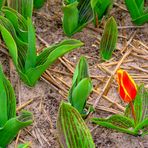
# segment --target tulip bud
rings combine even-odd
[[[119,92],[120,96],[125,102],[129,103],[135,99],[137,92],[137,88],[135,83],[131,76],[125,71],[120,69],[120,70],[117,71],[117,79],[119,87]]]

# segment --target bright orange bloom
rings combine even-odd
[[[119,93],[121,97],[125,102],[129,103],[135,99],[137,92],[137,88],[135,83],[131,76],[125,71],[120,69],[120,70],[117,71],[117,79],[119,87]]]

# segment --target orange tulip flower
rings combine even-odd
[[[117,79],[119,87],[119,93],[121,97],[124,101],[128,103],[132,102],[135,98],[137,93],[137,88],[135,83],[131,76],[125,71],[120,69],[120,70],[117,71]]]

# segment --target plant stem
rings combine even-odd
[[[134,119],[135,124],[136,122],[136,117],[133,104],[132,101],[129,103],[132,111],[132,115]]]

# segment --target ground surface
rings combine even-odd
[[[136,27],[132,24],[131,19],[124,5],[119,1],[115,4],[111,14],[116,18],[119,28],[119,35],[117,48],[111,60],[107,62],[105,62],[100,59],[98,46],[104,26],[103,22],[100,27],[95,29],[91,23],[81,32],[74,35],[72,38],[79,39],[85,43],[85,46],[70,53],[65,55],[62,59],[57,61],[44,75],[34,88],[29,88],[20,81],[9,57],[4,53],[0,51],[0,58],[2,65],[3,63],[4,70],[14,87],[18,98],[18,107],[27,102],[30,101],[30,105],[26,105],[24,109],[31,111],[34,115],[34,124],[19,133],[18,142],[31,141],[32,145],[32,148],[55,148],[59,147],[56,137],[56,121],[58,109],[61,100],[66,99],[67,94],[72,78],[72,72],[80,56],[84,55],[87,57],[94,86],[94,90],[89,100],[89,104],[93,104],[102,92],[104,87],[120,60],[125,56],[126,52],[132,51],[125,58],[119,67],[128,71],[134,78],[137,84],[143,83],[148,87],[148,25],[146,24],[141,27]],[[52,44],[68,37],[64,35],[62,28],[61,19],[62,13],[61,8],[62,2],[57,0],[49,0],[41,10],[35,10],[33,19],[36,27],[37,39],[37,47],[40,51],[47,44]],[[109,147],[116,148],[144,148],[148,147],[148,136],[143,137],[145,138],[131,136],[126,134],[119,133],[115,131],[93,125],[90,122],[88,125],[91,130],[97,148],[105,148]],[[117,84],[115,80],[113,80],[106,99],[102,97],[96,107],[96,112],[92,115],[95,117],[106,117],[114,112],[122,113],[122,107],[118,108],[116,104],[111,103],[111,101],[124,106],[126,105],[121,101],[117,92]],[[13,148],[17,140],[8,147]],[[120,53],[124,50],[123,54]],[[45,76],[47,80],[45,80]]]

